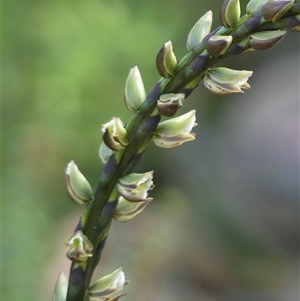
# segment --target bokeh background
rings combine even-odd
[[[201,85],[187,101],[182,113],[195,108],[197,112],[196,140],[173,150],[159,149],[151,145],[137,170],[142,172],[154,169],[156,187],[152,194],[154,200],[141,215],[129,223],[113,224],[102,260],[95,277],[103,276],[122,266],[130,283],[125,290],[129,295],[124,300],[178,301],[182,300],[221,301],[292,301],[299,300],[299,98],[299,34],[290,32],[280,44],[268,51],[245,54],[220,62],[224,66],[255,71],[250,81],[252,88],[244,94],[217,97],[212,95]],[[98,157],[98,150],[101,140],[101,125],[115,115],[125,120],[131,116],[123,104],[123,88],[129,69],[138,64],[146,87],[149,91],[159,78],[155,66],[155,57],[162,44],[171,39],[178,59],[186,53],[185,42],[190,28],[210,8],[214,13],[214,24],[218,26],[218,12],[222,1],[171,0],[151,1],[127,0],[28,1],[12,0],[3,2],[3,89],[2,120],[3,124],[2,167],[2,296],[3,300],[24,301],[51,300],[55,281],[60,270],[68,273],[70,263],[66,256],[65,244],[72,234],[82,209],[71,202],[66,194],[64,172],[65,165],[73,159],[95,188],[102,165]],[[243,9],[247,1],[241,1]]]

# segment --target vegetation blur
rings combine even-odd
[[[250,300],[294,301],[299,299],[299,127],[299,33],[289,32],[282,42],[268,51],[248,53],[220,62],[221,66],[255,71],[249,82],[253,87],[244,94],[217,97],[212,95],[201,85],[186,102],[183,111],[197,109],[196,140],[173,150],[158,149],[151,144],[137,170],[142,172],[154,170],[155,189],[151,193],[154,199],[144,212],[131,222],[121,224],[114,221],[95,279],[123,267],[127,279],[132,280],[125,290],[129,294],[124,300],[178,301],[182,300],[221,301]],[[101,140],[101,125],[115,116],[125,121],[132,115],[124,106],[123,95],[125,81],[130,68],[138,65],[148,92],[160,78],[155,67],[156,55],[163,43],[171,39],[177,58],[181,58],[187,51],[185,45],[188,32],[197,20],[210,8],[214,13],[214,25],[219,25],[218,14],[223,1],[176,0],[148,1],[128,0],[28,1],[12,0],[3,2],[3,102],[2,107],[3,137],[2,155],[3,159],[2,208],[3,225],[2,242],[2,300],[19,301],[51,300],[55,282],[60,271],[68,272],[71,262],[67,259],[65,244],[71,236],[83,209],[71,202],[66,192],[64,169],[72,158],[95,188],[102,166],[98,153]],[[242,1],[243,10],[248,1]]]

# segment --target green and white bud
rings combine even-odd
[[[116,300],[122,295],[113,298],[112,294],[114,294],[118,292],[124,288],[124,287],[128,282],[125,281],[125,275],[121,267],[112,273],[103,277],[96,281],[93,285],[88,288],[87,293],[90,301],[104,301],[106,300],[111,301]]]
[[[123,123],[120,118],[114,117],[110,120],[110,121],[105,124],[102,125],[102,132],[104,133],[103,138],[103,140],[107,147],[108,147],[113,150],[117,151],[124,148],[128,144],[127,133]]]
[[[252,15],[255,12],[260,9],[268,2],[272,1],[274,0],[250,0],[247,5],[246,8],[246,12],[248,15]]]
[[[73,201],[80,205],[85,205],[92,201],[93,197],[93,191],[90,184],[84,176],[79,170],[77,166],[74,162],[73,159],[67,166],[65,170],[66,179],[67,183],[67,190],[69,195]]]
[[[281,30],[277,30],[279,31],[263,31],[251,34],[250,37],[250,47],[256,50],[266,50],[272,47],[278,43],[283,39],[287,32],[288,31]]]
[[[131,202],[120,196],[119,201],[117,207],[114,214],[114,219],[118,221],[119,222],[126,222],[131,220],[136,217],[139,213],[141,213],[148,204],[149,203],[149,199],[144,201],[136,202]]]
[[[125,87],[124,98],[126,107],[131,111],[135,111],[134,112],[138,111],[141,105],[145,100],[146,98],[146,94],[142,78],[139,70],[137,66],[133,67],[135,68],[130,69],[130,71],[126,81]]]
[[[168,94],[162,94],[157,102],[157,108],[160,113],[164,116],[171,117],[177,114],[178,110],[182,107],[184,99],[185,99],[185,95],[184,93],[180,93],[174,94],[175,93],[172,93]]]
[[[198,125],[195,123],[196,119],[195,115],[196,111],[191,109],[191,111],[181,116],[164,121],[160,122],[153,136],[153,140],[156,145],[163,148],[173,148],[179,146],[185,142],[190,141],[195,139],[195,134],[191,132],[192,128]]]
[[[66,300],[68,285],[68,279],[64,273],[62,272],[60,272],[56,283],[55,288],[53,299],[53,301],[64,301]]]
[[[223,26],[231,28],[235,27],[235,26],[238,22],[240,18],[241,13],[240,2],[239,0],[225,0],[223,3],[223,4],[220,11],[220,21]]]
[[[149,171],[151,172],[143,173],[132,173],[125,176],[119,179],[118,187],[118,191],[122,197],[123,196],[127,201],[134,202],[151,201],[152,199],[153,198],[148,198],[148,191],[153,189],[154,187],[152,179],[153,179],[153,171]]]
[[[233,70],[228,68],[222,67],[213,68],[208,70],[205,76],[204,80],[204,84],[207,89],[216,94],[221,95],[232,93],[243,93],[242,89],[249,89],[250,85],[247,82],[249,78],[253,73],[252,71],[241,70],[241,71],[237,70]]]
[[[107,163],[107,162],[109,158],[113,153],[113,150],[112,150],[106,146],[106,145],[103,141],[100,146],[99,153],[100,158],[101,160],[104,164]]]
[[[168,41],[162,47],[157,55],[156,59],[156,63],[157,69],[160,75],[166,78],[175,76],[175,72],[177,64],[177,60],[175,55],[173,51],[172,42]]]
[[[214,35],[207,41],[206,46],[207,51],[212,55],[212,56],[217,57],[225,53],[230,46],[232,42],[233,39],[232,36],[222,36]]]
[[[268,21],[276,22],[278,20],[292,7],[295,1],[293,0],[285,1],[276,0],[266,3],[262,9],[262,14],[264,18]]]
[[[88,236],[85,236],[81,230],[78,230],[72,237],[67,244],[69,248],[69,250],[67,254],[68,258],[75,262],[82,262],[86,261],[89,257],[92,257],[93,246],[92,244],[87,237]]]
[[[206,14],[201,17],[193,27],[189,33],[187,41],[187,49],[192,50],[203,41],[204,37],[208,35],[210,33],[212,25],[213,15],[212,11],[208,11]]]

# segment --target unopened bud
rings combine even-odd
[[[269,2],[274,0],[250,0],[247,5],[246,8],[246,13],[249,15],[251,15],[256,11],[262,8],[264,4],[265,5],[268,1]]]
[[[215,57],[217,57],[225,53],[230,46],[232,42],[232,36],[222,36],[214,35],[208,40],[206,44],[206,48],[211,55]]]
[[[262,9],[262,14],[264,18],[268,21],[276,22],[278,20],[292,7],[295,1],[294,0],[291,0],[287,1],[274,1],[266,3]]]
[[[67,166],[66,170],[65,168],[65,172],[67,183],[67,190],[70,196],[76,203],[81,205],[85,205],[90,202],[93,198],[93,191],[88,181],[87,180],[79,170],[77,166],[74,162],[73,159]]]
[[[192,128],[197,125],[195,121],[196,119],[195,114],[196,110],[191,110],[191,111],[181,116],[164,121],[160,122],[155,132],[154,133],[153,140],[156,145],[163,148],[173,148],[178,146],[184,143],[195,139],[195,134],[191,132]]]
[[[146,98],[146,94],[142,78],[139,70],[137,66],[135,66],[135,67],[131,69],[128,76],[126,81],[125,88],[124,96],[126,107],[131,111],[137,112],[140,107],[140,106]]]
[[[128,143],[127,134],[127,132],[121,119],[116,117],[113,117],[110,121],[105,124],[102,125],[102,132],[104,133],[103,138],[104,143],[111,149],[117,151],[124,148]]]
[[[87,237],[83,233],[83,232],[79,230],[72,237],[67,244],[68,247],[70,247],[69,251],[67,254],[68,258],[75,262],[82,262],[86,261],[89,257],[92,257],[93,246],[92,244]]]
[[[175,55],[173,51],[172,42],[168,40],[163,46],[159,52],[156,59],[156,63],[157,69],[160,75],[166,78],[169,77],[173,77],[175,74],[175,72],[177,64],[177,60]]]
[[[109,158],[113,153],[113,150],[106,146],[106,145],[103,141],[100,146],[99,152],[99,156],[101,160],[104,164],[107,163],[107,162]]]
[[[203,41],[204,37],[208,35],[210,33],[212,25],[213,15],[212,11],[208,11],[206,14],[201,17],[193,27],[189,33],[187,41],[187,49],[192,50]]]
[[[165,94],[161,95],[157,103],[157,108],[160,113],[164,116],[171,117],[177,114],[178,110],[182,107],[183,103],[184,98],[185,100],[185,95],[184,93],[180,93],[174,94],[175,93],[171,93],[169,94]]]
[[[53,298],[53,301],[64,301],[66,300],[68,285],[68,279],[64,273],[62,272],[60,273],[55,286],[55,290]]]
[[[127,283],[125,280],[125,275],[121,267],[112,273],[103,277],[96,281],[93,285],[88,288],[87,293],[91,301],[101,300],[105,301],[106,300],[112,301],[113,300],[117,300],[115,296],[111,298],[112,294],[116,293],[123,289],[124,287]],[[119,298],[120,296],[116,297]]]
[[[279,30],[277,31],[263,31],[255,33],[250,35],[250,47],[256,50],[266,50],[272,47],[281,41],[286,34],[288,32]]]
[[[120,196],[119,201],[117,207],[114,214],[114,217],[117,221],[122,222],[126,222],[131,220],[137,216],[138,214],[142,212],[150,201],[148,200],[137,202],[131,202]]]
[[[232,28],[236,25],[240,18],[241,10],[240,5],[240,1],[238,0],[225,0],[223,3],[223,4],[220,11],[220,19],[221,23],[223,26]]]

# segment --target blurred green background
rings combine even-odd
[[[244,95],[212,96],[201,85],[188,100],[182,112],[197,108],[196,140],[171,151],[150,146],[137,171],[154,170],[156,188],[153,192],[154,200],[140,216],[126,224],[113,224],[101,264],[97,270],[95,277],[103,276],[122,266],[131,283],[124,290],[130,294],[124,300],[177,301],[181,300],[222,301],[247,300],[256,301],[294,301],[299,299],[299,165],[299,34],[290,32],[281,43],[269,51],[244,54],[220,63],[224,66],[255,71],[250,81],[252,88]],[[185,42],[190,28],[210,8],[214,13],[214,24],[218,26],[218,12],[222,1],[171,0],[153,1],[126,0],[28,1],[12,0],[3,2],[3,92],[2,115],[3,128],[2,205],[2,300],[19,301],[51,300],[55,281],[60,270],[68,273],[70,263],[66,256],[65,244],[72,234],[82,209],[71,202],[66,194],[64,172],[65,165],[73,159],[95,188],[102,165],[98,157],[98,150],[101,140],[101,125],[115,115],[125,120],[131,116],[123,104],[123,88],[130,67],[139,65],[147,91],[151,89],[159,78],[155,66],[155,57],[162,44],[171,39],[178,59],[186,53]],[[243,9],[248,1],[242,1]]]

